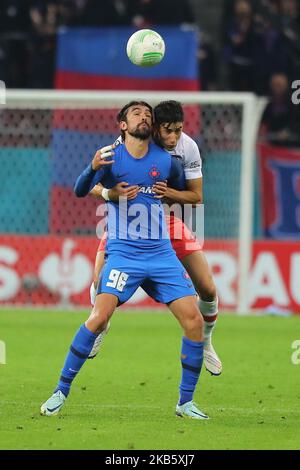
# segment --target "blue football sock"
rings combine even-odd
[[[56,388],[54,391],[61,390],[65,396],[68,396],[70,389],[72,383],[77,374],[86,360],[92,348],[97,335],[88,330],[83,323],[79,329],[74,338],[69,351],[66,358],[64,366],[62,370],[60,379]]]
[[[189,339],[183,336],[182,341],[181,359],[182,367],[182,377],[180,387],[180,395],[179,406],[193,399],[193,395],[199,378],[203,361],[203,350],[204,342],[196,342]]]

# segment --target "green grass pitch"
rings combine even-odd
[[[300,339],[300,318],[256,317],[242,317],[231,315],[221,315],[214,336],[214,344],[223,362],[224,372],[220,377],[213,377],[204,369],[195,395],[196,404],[212,418],[208,421],[185,420],[174,416],[181,372],[180,361],[181,329],[169,313],[118,312],[113,316],[111,330],[105,340],[100,356],[87,362],[75,381],[70,395],[59,416],[48,418],[39,415],[40,404],[50,396],[58,378],[66,352],[76,330],[86,317],[85,313],[72,312],[32,311],[1,309],[0,314],[0,340],[5,341],[7,353],[6,364],[0,366],[0,449],[108,449],[188,450],[203,449],[300,449],[300,365],[293,365],[291,360],[293,340]]]

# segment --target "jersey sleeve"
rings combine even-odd
[[[85,197],[91,191],[94,186],[100,182],[104,178],[105,172],[104,168],[96,171],[92,169],[92,164],[90,163],[77,179],[74,187],[74,191],[77,197]]]
[[[188,180],[202,178],[202,161],[200,153],[198,146],[194,140],[190,139],[185,144],[185,153],[184,168],[185,178]]]

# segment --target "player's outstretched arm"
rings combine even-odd
[[[74,193],[75,193],[77,197],[85,197],[90,191],[98,182],[96,177],[100,178],[96,171],[92,169],[92,164],[89,164],[86,168],[77,179],[77,180],[74,187]]]
[[[112,146],[108,146],[101,149],[96,152],[91,163],[86,168],[81,174],[78,178],[75,184],[74,191],[77,197],[85,197],[91,190],[102,178],[104,174],[104,168],[114,162],[113,160],[106,161],[104,158],[111,157],[111,150]],[[107,150],[109,151],[109,155],[107,154]]]

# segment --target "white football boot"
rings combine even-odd
[[[66,399],[65,395],[59,390],[58,390],[44,403],[41,406],[40,410],[40,414],[46,416],[53,416],[58,414],[60,410],[63,406]]]
[[[209,419],[209,417],[197,408],[193,401],[188,401],[190,402],[187,402],[182,405],[177,404],[176,409],[176,416],[184,418],[199,419]]]
[[[212,345],[211,342],[205,342],[204,346],[203,355],[204,364],[207,371],[211,373],[212,375],[217,376],[221,374],[222,372],[222,363]]]

